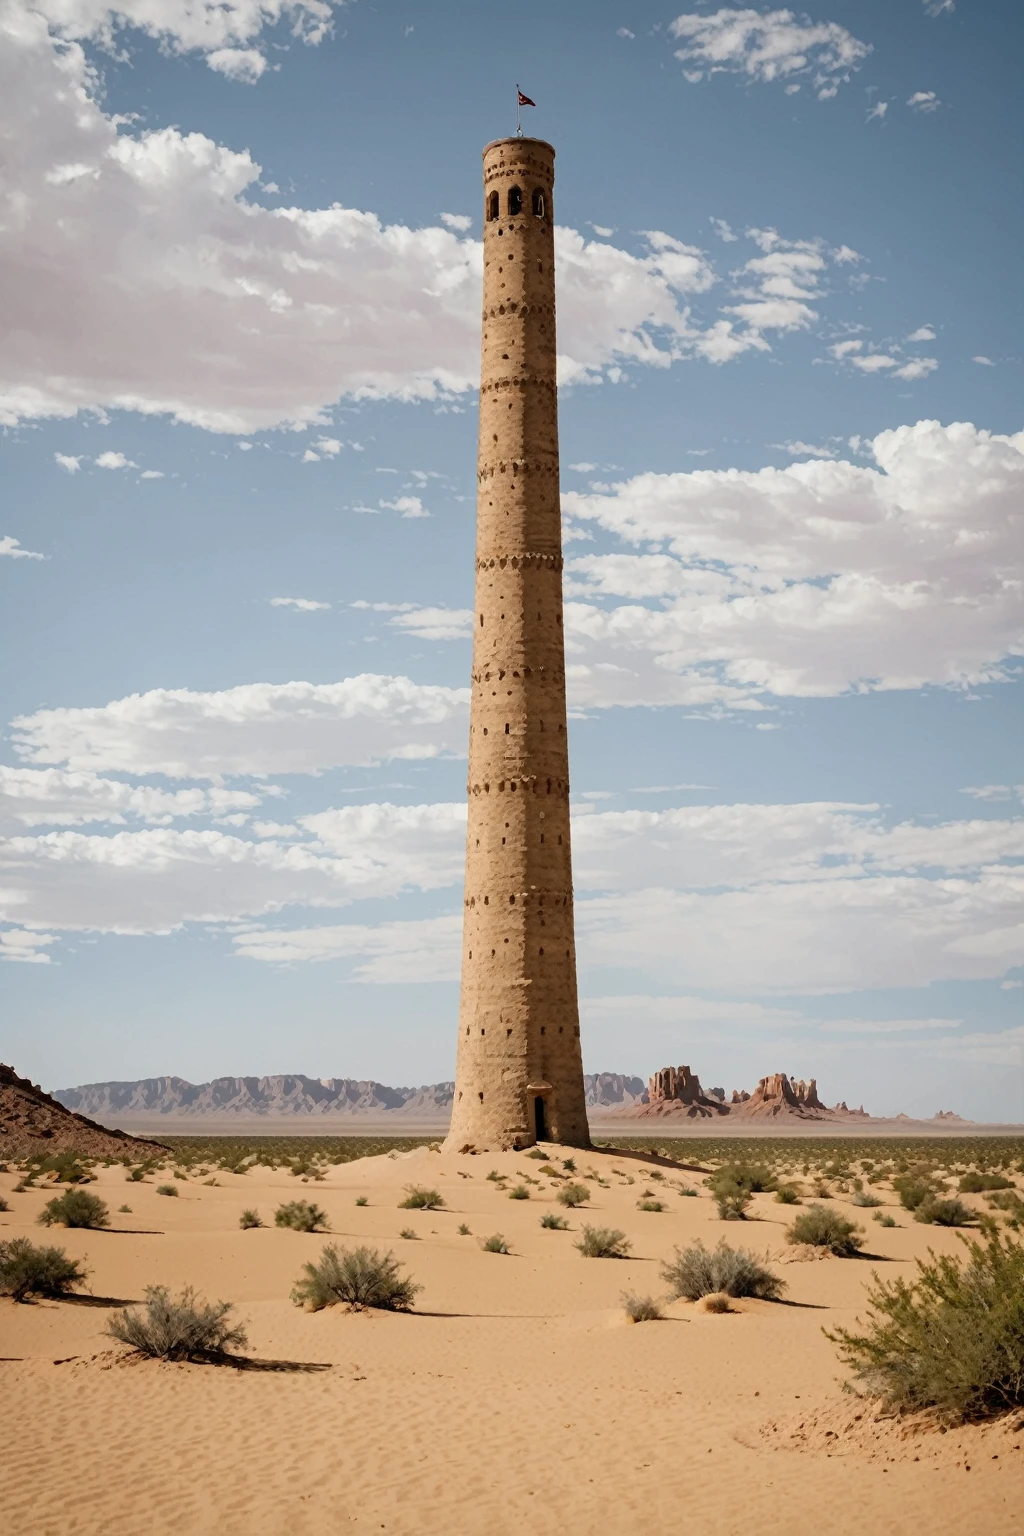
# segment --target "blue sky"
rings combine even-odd
[[[289,1071],[431,1082],[453,1072],[473,536],[481,146],[514,128],[515,81],[537,101],[524,126],[556,144],[561,421],[580,976],[587,1069],[647,1073],[671,1060],[731,1089],[776,1069],[817,1076],[823,1095],[884,1111],[1024,1119],[1021,925],[1021,383],[1020,7],[885,0],[752,8],[642,4],[380,4],[241,0],[229,10],[177,0],[18,0],[4,12],[0,99],[11,150],[0,249],[6,346],[0,367],[1,565],[8,656],[3,701],[5,1058],[51,1087],[112,1077]]]

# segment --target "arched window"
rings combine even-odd
[[[496,220],[499,216],[500,209],[499,200],[499,193],[493,190],[488,197],[487,210],[487,217],[488,221]]]
[[[522,200],[522,191],[518,186],[514,186],[509,189],[508,196],[508,210],[509,216],[515,216],[521,214],[523,205]]]
[[[534,215],[543,218],[546,214],[546,200],[544,190],[540,188],[534,188],[532,195],[532,211]]]

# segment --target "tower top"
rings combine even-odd
[[[525,136],[512,135],[492,141],[485,146],[482,152],[484,159],[495,149],[507,146],[511,148],[522,148],[528,146],[535,146],[548,151],[553,158],[557,152],[549,142]]]

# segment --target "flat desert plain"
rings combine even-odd
[[[842,1391],[842,1369],[821,1329],[855,1321],[873,1272],[913,1277],[913,1257],[961,1250],[955,1232],[916,1224],[887,1199],[899,1226],[886,1230],[838,1196],[835,1206],[864,1224],[868,1258],[794,1261],[783,1236],[796,1211],[756,1195],[749,1222],[720,1222],[699,1173],[667,1169],[639,1153],[581,1152],[574,1157],[592,1196],[587,1209],[565,1211],[570,1231],[542,1230],[541,1214],[561,1210],[540,1162],[516,1153],[458,1157],[423,1148],[333,1166],[322,1182],[302,1183],[285,1168],[178,1181],[177,1199],[156,1193],[169,1171],[132,1185],[120,1166],[101,1168],[88,1188],[111,1207],[110,1231],[44,1230],[34,1223],[53,1187],[12,1192],[17,1174],[0,1174],[10,1211],[0,1216],[0,1237],[58,1244],[88,1266],[90,1296],[29,1304],[0,1300],[0,1530],[19,1536],[160,1536],[170,1533],[271,1536],[384,1531],[402,1536],[673,1532],[903,1536],[1019,1536],[1024,1526],[1024,1422],[917,1434]],[[246,1368],[136,1360],[104,1333],[112,1312],[156,1283],[234,1302],[249,1334]],[[663,1321],[627,1324],[620,1294],[665,1294],[659,1266],[678,1245],[722,1239],[768,1257],[787,1285],[784,1303],[738,1300],[726,1315],[680,1300],[667,1305]],[[410,1314],[301,1310],[289,1301],[291,1287],[328,1241],[393,1249],[422,1289]],[[584,1223],[623,1229],[632,1245],[628,1259],[584,1259],[574,1246]],[[302,1197],[326,1211],[330,1236],[274,1227],[276,1206]],[[398,1209],[409,1183],[441,1190],[444,1210]],[[256,1206],[268,1228],[240,1231],[239,1214]],[[479,1241],[500,1231],[510,1254],[484,1252]],[[646,1189],[666,1204],[664,1213],[636,1209]],[[529,1175],[530,1200],[510,1200],[508,1190]],[[509,1177],[505,1189],[486,1177],[492,1169]]]

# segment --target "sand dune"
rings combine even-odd
[[[0,1174],[12,1211],[0,1216],[0,1235],[55,1241],[88,1263],[93,1301],[0,1305],[0,1399],[3,1422],[0,1528],[24,1536],[314,1535],[382,1530],[403,1536],[672,1531],[802,1533],[1018,1533],[1024,1494],[1024,1424],[911,1437],[841,1393],[839,1367],[821,1328],[854,1319],[873,1265],[869,1259],[783,1264],[788,1304],[739,1301],[732,1315],[714,1316],[677,1301],[659,1323],[626,1325],[618,1300],[622,1290],[659,1293],[658,1261],[697,1235],[787,1257],[782,1231],[793,1213],[758,1195],[750,1223],[719,1223],[711,1200],[657,1190],[670,1208],[662,1214],[636,1211],[651,1165],[621,1154],[578,1153],[579,1170],[601,1173],[611,1188],[590,1179],[591,1208],[567,1214],[574,1233],[542,1231],[538,1217],[554,1207],[546,1178],[518,1203],[485,1178],[489,1170],[538,1177],[538,1163],[516,1154],[457,1158],[424,1149],[337,1166],[323,1182],[303,1184],[285,1170],[217,1175],[218,1188],[189,1178],[174,1201],[107,1168],[89,1188],[132,1213],[113,1215],[111,1232],[43,1231],[33,1223],[50,1190],[9,1194],[16,1176]],[[306,1313],[289,1304],[289,1288],[328,1238],[282,1230],[239,1231],[241,1208],[256,1205],[268,1222],[282,1200],[311,1198],[328,1212],[333,1240],[391,1246],[424,1288],[413,1315]],[[248,1327],[251,1356],[277,1365],[254,1370],[130,1361],[103,1333],[112,1306],[152,1284],[194,1284],[212,1298],[234,1299]],[[916,1225],[901,1213],[893,1231],[864,1222],[878,1268],[910,1275],[913,1255],[958,1250],[955,1233]],[[624,1261],[583,1259],[572,1246],[583,1221],[625,1229],[636,1256]],[[404,1186],[413,1181],[442,1189],[444,1211],[399,1211]],[[510,1240],[511,1256],[483,1253],[477,1239],[499,1230]],[[408,1226],[421,1240],[398,1239]]]

